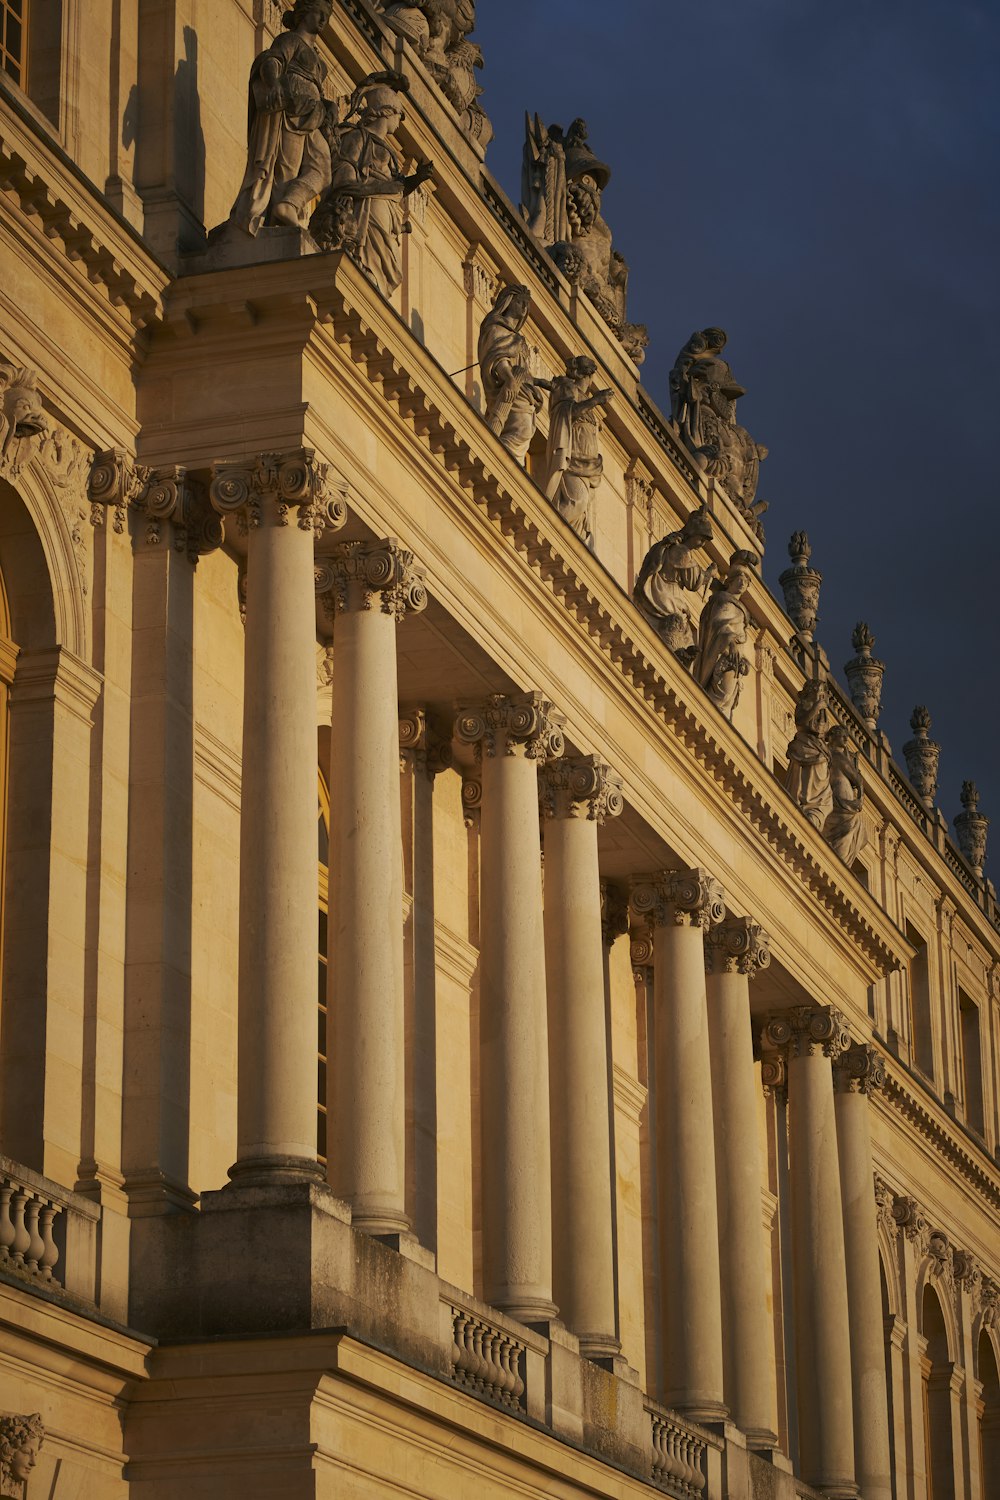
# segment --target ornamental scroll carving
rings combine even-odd
[[[760,1034],[761,1053],[783,1053],[789,1058],[809,1057],[819,1053],[832,1059],[839,1057],[851,1044],[846,1017],[832,1006],[797,1006],[773,1014],[765,1021]]]
[[[324,530],[338,530],[346,523],[347,511],[342,492],[330,484],[328,465],[317,461],[313,449],[302,448],[283,453],[263,453],[251,458],[220,462],[214,465],[209,494],[212,507],[223,519],[234,517],[241,532],[245,534],[259,527],[266,515],[280,526],[288,526],[290,512],[296,509],[298,527],[321,535]]]
[[[563,727],[566,720],[540,692],[534,691],[519,695],[493,694],[481,704],[460,706],[455,723],[455,737],[462,743],[474,746],[478,758],[522,753],[526,758],[540,762],[560,757],[564,751]]]
[[[633,882],[630,894],[630,909],[633,916],[654,926],[691,926],[706,929],[722,921],[725,915],[725,903],[721,884],[701,867],[678,871],[666,871],[650,879]]]
[[[739,973],[752,978],[770,964],[769,936],[760,924],[748,917],[727,916],[722,922],[707,931],[705,943],[705,960],[707,973]]]
[[[354,541],[338,544],[316,563],[316,592],[323,599],[329,614],[352,609],[372,610],[376,608],[400,622],[408,613],[420,613],[428,606],[424,570],[416,564],[413,553],[404,547],[394,537],[375,542]]]
[[[834,1060],[834,1083],[839,1092],[856,1093],[870,1096],[884,1086],[886,1079],[886,1068],[884,1060],[876,1048],[865,1043],[852,1043]]]
[[[20,1497],[24,1496],[27,1483],[36,1465],[39,1452],[44,1441],[45,1429],[39,1413],[30,1414],[0,1413],[0,1496]]]
[[[401,711],[399,718],[399,737],[401,756],[410,757],[415,768],[431,779],[454,766],[451,741],[442,734],[423,708],[414,708]]]
[[[583,817],[602,824],[607,818],[620,815],[624,807],[622,778],[597,756],[558,758],[545,768],[540,779],[540,804],[545,817]]]

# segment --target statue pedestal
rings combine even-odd
[[[319,248],[307,230],[294,226],[263,227],[255,237],[227,221],[210,232],[206,249],[195,254],[182,256],[181,275],[188,275],[298,258],[319,253]]]

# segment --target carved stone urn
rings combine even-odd
[[[954,823],[959,850],[978,876],[982,878],[986,852],[989,818],[978,811],[979,792],[975,782],[967,780],[963,782],[961,797],[963,811],[955,817]]]
[[[917,705],[911,717],[910,724],[915,737],[904,745],[903,750],[909,778],[927,808],[932,808],[937,785],[940,745],[930,739],[931,717],[926,707]]]
[[[852,641],[856,654],[852,660],[844,665],[853,704],[865,725],[871,733],[875,733],[881,706],[882,683],[886,665],[872,656],[875,639],[866,622],[858,622],[852,634]]]
[[[817,618],[822,573],[808,565],[812,550],[806,532],[796,531],[791,538],[787,547],[793,564],[780,575],[779,582],[784,594],[786,611],[793,622],[799,637],[808,642],[812,641]]]

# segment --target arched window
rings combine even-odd
[[[330,813],[329,792],[321,770],[318,774],[318,1026],[317,1053],[317,1150],[320,1160],[325,1163],[327,1155],[327,991],[329,860],[329,819]]]
[[[978,1377],[981,1388],[979,1404],[979,1450],[983,1500],[1000,1500],[1000,1373],[994,1348],[989,1332],[984,1329],[980,1335],[978,1359]]]
[[[925,1348],[922,1362],[925,1450],[927,1481],[927,1500],[951,1500],[955,1493],[952,1424],[951,1364],[944,1316],[936,1291],[928,1284],[924,1289],[922,1326]]]
[[[12,685],[17,649],[11,638],[10,616],[2,572],[0,572],[0,983],[2,983],[3,957],[5,862],[9,724],[9,693]]]

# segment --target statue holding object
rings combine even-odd
[[[413,174],[406,175],[393,135],[405,116],[399,96],[409,91],[408,80],[400,74],[385,72],[364,79],[348,100],[342,121],[326,125],[331,161],[331,181],[308,226],[322,250],[345,249],[383,295],[390,295],[402,281],[402,235],[407,229],[404,200],[434,174],[431,163],[420,163]]]
[[[530,349],[522,331],[530,309],[530,292],[525,286],[516,285],[502,288],[496,296],[493,307],[481,324],[478,343],[478,357],[486,403],[485,417],[487,424],[519,464],[524,464],[543,400],[543,391],[549,389],[550,383],[532,376],[530,368]]]
[[[712,526],[704,505],[688,517],[681,529],[666,535],[649,550],[642,564],[633,589],[633,597],[641,613],[667,646],[688,667],[696,653],[697,625],[693,605],[694,599],[702,599],[715,573],[714,563],[704,567],[696,561],[696,554],[713,539]]]
[[[589,548],[594,549],[593,514],[593,497],[602,480],[603,462],[599,449],[603,409],[610,403],[613,394],[610,388],[591,393],[592,380],[597,368],[596,363],[585,355],[568,360],[565,374],[554,379],[550,385],[549,414],[550,420],[543,485],[547,498]]]
[[[760,560],[756,553],[740,549],[733,556],[725,578],[711,582],[711,592],[701,615],[697,654],[692,667],[693,675],[727,719],[732,720],[740,695],[742,680],[749,673],[749,666],[740,649],[747,639],[750,619],[741,599],[750,586]]]
[[[833,850],[847,865],[852,866],[865,842],[862,813],[864,794],[856,756],[852,749],[848,731],[838,723],[829,730],[827,740],[830,762],[830,786],[832,805],[823,825],[822,834]]]
[[[746,393],[733,377],[729,363],[721,356],[727,342],[727,334],[719,328],[709,328],[693,333],[676,359],[670,378],[671,414],[687,447],[705,461],[708,473],[714,476],[755,530],[759,530],[759,519],[767,505],[755,500],[761,462],[767,455],[767,448],[757,443],[736,420],[737,400]]]

